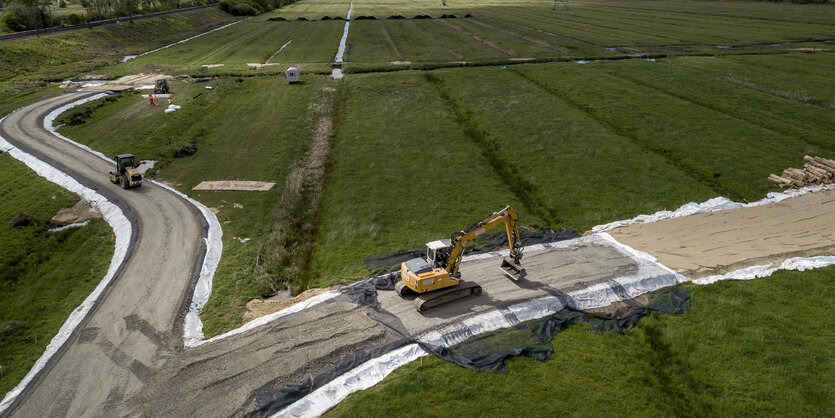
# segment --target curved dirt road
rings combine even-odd
[[[29,389],[19,399],[13,413],[20,416],[103,415],[142,388],[157,369],[182,348],[182,323],[194,283],[196,265],[204,248],[202,219],[193,206],[173,193],[152,184],[146,184],[137,189],[125,190],[110,183],[106,176],[112,165],[72,144],[57,138],[43,128],[43,118],[52,110],[70,102],[86,97],[90,93],[70,93],[42,101],[12,113],[0,124],[0,133],[7,141],[69,174],[123,208],[134,224],[135,241],[122,269],[98,306]]]

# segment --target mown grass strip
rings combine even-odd
[[[745,107],[730,110],[731,101],[727,94],[723,95],[726,99],[721,101],[711,100],[707,97],[701,97],[692,90],[669,88],[657,82],[657,78],[653,80],[647,80],[639,74],[629,74],[615,70],[612,74],[626,81],[657,90],[684,101],[763,128],[773,132],[785,135],[790,138],[798,138],[809,144],[831,149],[835,143],[825,134],[821,137],[821,132],[813,130],[809,132],[805,130],[798,131],[793,125],[777,122],[774,117],[765,117],[761,114],[752,115]],[[699,83],[699,90],[705,90],[705,83]],[[753,95],[749,95],[748,100],[757,100]],[[755,111],[763,107],[752,106]],[[695,87],[692,83],[686,87]],[[712,98],[717,97],[713,93]],[[753,105],[749,101],[747,105]],[[681,93],[685,90],[687,94]],[[791,106],[783,106],[788,108]]]
[[[672,154],[669,150],[649,141],[645,141],[642,137],[612,121],[601,112],[591,106],[585,104],[568,94],[551,85],[544,83],[533,76],[524,72],[514,70],[513,73],[542,89],[544,91],[582,111],[602,125],[606,126],[614,133],[622,137],[627,138],[640,147],[661,157],[705,186],[711,189],[718,194],[733,199],[741,199],[741,195],[723,186],[716,176],[710,175],[688,163],[684,157]]]
[[[581,232],[600,224],[676,207],[691,201],[702,201],[714,197],[714,191],[700,184],[661,157],[647,152],[628,139],[617,135],[582,112],[505,69],[491,68],[442,70],[435,72],[453,93],[459,102],[465,103],[476,123],[498,147],[492,148],[505,159],[524,169],[526,178],[537,187],[537,195],[552,213],[557,213],[565,225]],[[552,71],[559,73],[561,66],[554,65]]]
[[[336,129],[327,175],[311,265],[311,286],[326,286],[334,282],[365,278],[370,275],[363,258],[424,246],[425,242],[448,238],[451,234],[509,204],[519,211],[521,225],[544,226],[544,221],[526,208],[482,154],[481,146],[466,137],[453,115],[446,108],[436,90],[420,73],[359,74],[346,77],[341,81],[335,121]]]

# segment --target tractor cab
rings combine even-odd
[[[167,94],[170,92],[169,89],[166,79],[158,79],[157,81],[156,79],[156,83],[153,94]]]
[[[116,170],[108,173],[108,176],[111,182],[115,184],[120,184],[124,188],[139,187],[143,182],[143,176],[137,169],[135,158],[134,154],[119,154],[115,156],[114,160],[116,164]]]
[[[429,265],[446,268],[450,252],[451,240],[448,239],[444,240],[438,240],[430,242],[426,244],[426,259]]]
[[[132,154],[119,154],[121,155],[116,155],[115,160],[117,167],[117,172],[120,174],[124,174],[127,167],[136,167],[135,160],[135,156]]]

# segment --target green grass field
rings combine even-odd
[[[114,239],[110,227],[101,219],[94,219],[87,226],[56,232],[47,231],[49,221],[60,208],[71,207],[78,201],[78,197],[36,175],[24,165],[6,154],[0,154],[0,199],[4,202],[0,209],[0,302],[0,394],[11,390],[26,374],[70,313],[83,301],[105,275],[114,249]],[[30,225],[17,229],[11,226],[23,213],[33,220]]]
[[[593,0],[560,4],[522,0],[415,1],[411,2],[355,1],[343,68],[348,76],[339,82],[327,76],[346,22],[321,18],[347,15],[349,0],[304,0],[196,39],[125,63],[116,63],[121,56],[151,49],[234,19],[211,9],[176,21],[159,20],[134,28],[112,28],[0,44],[0,93],[8,94],[0,109],[8,111],[58,91],[45,82],[92,72],[109,77],[145,72],[187,76],[170,82],[180,111],[166,115],[130,92],[85,107],[93,111],[85,124],[61,127],[61,133],[107,154],[127,152],[158,161],[151,177],[170,184],[216,210],[223,229],[224,253],[203,318],[207,337],[239,326],[245,302],[273,293],[293,276],[294,290],[368,277],[363,258],[417,247],[448,235],[510,203],[519,213],[522,226],[551,229],[567,226],[583,232],[592,226],[722,195],[737,200],[755,200],[778,188],[766,180],[768,174],[801,164],[804,153],[834,158],[835,62],[835,5],[805,5],[734,1],[634,1]],[[592,335],[582,325],[556,337],[557,354],[551,362],[513,361],[509,375],[476,374],[431,358],[405,367],[378,387],[354,396],[334,413],[445,414],[454,409],[470,415],[511,415],[533,402],[542,415],[563,415],[590,408],[588,414],[686,415],[693,410],[743,415],[787,414],[786,405],[805,403],[801,414],[824,415],[832,411],[831,372],[810,372],[832,362],[832,350],[823,341],[831,336],[804,313],[820,315],[831,288],[832,269],[809,273],[782,273],[768,280],[693,288],[694,308],[684,316],[646,318],[637,331],[626,335]],[[320,205],[302,214],[286,209],[291,173],[302,164],[315,129],[324,88],[335,89],[334,132]],[[275,181],[270,192],[192,192],[201,180]],[[312,254],[266,266],[278,242],[276,231],[313,246]],[[794,323],[767,303],[812,288],[813,298],[791,305],[805,314]],[[303,83],[291,86],[276,75],[291,64],[303,67]],[[454,389],[410,398],[407,412],[401,395],[440,386]],[[175,159],[174,152],[192,143],[196,154]],[[188,77],[219,77],[207,83],[185,83]],[[627,59],[652,54],[656,61]],[[275,66],[250,67],[268,60]]]

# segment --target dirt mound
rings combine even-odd
[[[456,19],[457,17],[457,16],[450,14],[444,14],[439,17],[442,19]]]
[[[373,16],[360,16],[358,17],[357,17],[353,20],[377,20],[377,18]]]
[[[300,17],[295,20],[297,21],[308,21],[308,19],[303,17]]]
[[[412,18],[416,20],[427,19],[432,19],[432,17],[428,15],[417,15]]]
[[[322,21],[328,21],[333,19],[329,16],[325,16],[320,19]]]
[[[192,155],[196,153],[197,149],[196,145],[192,144],[187,144],[173,151],[173,156],[176,158],[180,158]]]
[[[407,19],[403,16],[401,15],[392,15],[386,18],[388,20],[402,20]]]
[[[286,19],[282,17],[276,17],[267,19],[269,21],[286,21]]]
[[[64,226],[76,223],[81,223],[94,218],[100,218],[101,216],[97,211],[87,204],[88,203],[81,198],[73,207],[60,209],[55,216],[51,219],[51,223],[57,226]]]
[[[247,302],[243,318],[244,323],[249,322],[259,317],[273,313],[323,293],[332,289],[326,288],[314,288],[309,289],[290,299],[284,300],[269,300],[255,299]]]

